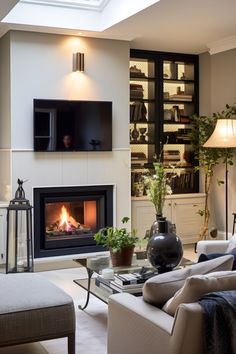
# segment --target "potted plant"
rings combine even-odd
[[[110,250],[112,264],[114,267],[119,266],[130,266],[132,262],[132,259],[135,245],[138,239],[136,235],[136,230],[133,229],[130,233],[125,226],[121,228],[113,227],[107,227],[100,230],[93,236],[97,244],[102,245]],[[122,222],[124,225],[128,223],[129,219],[128,217],[123,217]]]

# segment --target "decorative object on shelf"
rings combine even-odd
[[[209,138],[204,145],[205,148],[215,148],[220,149],[218,148],[225,149],[223,153],[225,165],[225,218],[226,228],[225,226],[226,234],[226,240],[228,240],[228,163],[232,165],[232,159],[230,159],[230,154],[232,157],[232,153],[228,150],[231,148],[236,148],[236,106],[232,109],[228,106],[226,106],[227,110],[227,113],[223,112],[215,115],[217,119],[215,128],[212,134]]]
[[[130,266],[132,262],[132,259],[135,245],[138,239],[136,236],[136,230],[128,231],[126,227],[119,228],[113,227],[107,227],[98,231],[94,236],[94,238],[97,244],[102,245],[110,250],[112,264],[114,267],[119,266]],[[129,220],[128,216],[122,219],[122,224],[127,224]]]
[[[174,119],[173,110],[169,109],[164,109],[164,121],[173,121]]]
[[[143,182],[135,182],[134,185],[134,195],[137,197],[142,197],[144,193],[144,186]]]
[[[147,142],[146,141],[146,138],[145,133],[147,132],[147,128],[139,128],[139,131],[141,135],[140,136],[139,141],[143,143]]]
[[[137,128],[136,123],[134,125],[134,129],[132,131],[131,135],[133,140],[131,141],[134,142],[138,142],[139,134],[139,132]]]
[[[181,241],[179,237],[172,232],[169,231],[168,223],[164,217],[159,217],[158,222],[158,227],[156,232],[150,239],[147,246],[147,255],[149,260],[153,267],[157,269],[158,273],[162,273],[173,270],[180,262],[182,258],[183,254],[183,250]]]
[[[131,79],[133,77],[141,77],[141,78],[145,77],[145,73],[142,72],[140,68],[139,70],[136,65],[134,65],[130,67],[130,75]]]
[[[139,99],[143,99],[144,95],[144,94],[143,91],[144,93],[143,85],[141,84],[134,83],[130,83],[130,99],[133,100]]]
[[[226,110],[220,113],[215,114],[211,117],[204,116],[200,116],[195,115],[191,117],[192,130],[190,136],[195,155],[195,157],[198,161],[198,166],[195,166],[195,170],[204,170],[204,184],[205,202],[204,209],[198,212],[203,218],[203,224],[199,236],[199,240],[203,240],[207,238],[209,227],[210,210],[209,209],[209,195],[212,184],[214,171],[215,166],[219,164],[222,157],[225,161],[225,152],[220,148],[205,148],[204,144],[209,138],[213,132],[216,125],[216,119],[220,117],[225,117],[226,118],[230,117],[236,113],[236,106],[234,105],[232,106],[226,105]],[[227,149],[227,163],[231,165],[233,164],[232,156],[232,151],[229,149]],[[219,185],[224,184],[224,181],[218,181],[217,182]]]
[[[84,72],[84,53],[76,52],[77,53],[73,53],[73,71],[76,72]]]
[[[180,76],[180,80],[186,80],[186,77],[184,72],[183,71],[181,78]]]
[[[134,101],[136,102],[131,103],[130,106],[130,123],[134,122],[147,122],[147,109],[144,103],[145,102]]]
[[[6,264],[6,273],[29,272],[33,272],[33,260],[32,237],[32,207],[29,202],[25,197],[25,192],[23,188],[23,181],[18,178],[18,187],[15,194],[15,198],[11,200],[9,205],[7,209],[7,241]]]
[[[175,122],[179,122],[180,116],[179,111],[179,107],[176,105],[172,107],[174,119]]]
[[[171,79],[176,80],[178,77],[178,64],[174,62],[171,62],[170,65],[170,77]]]

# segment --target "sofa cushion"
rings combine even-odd
[[[189,267],[172,271],[155,276],[146,281],[143,288],[143,297],[145,301],[156,306],[161,307],[182,287],[184,283],[186,278],[193,275],[202,274],[206,274],[211,272],[232,270],[233,258],[230,254],[222,257],[211,260],[204,262],[195,264]]]
[[[197,301],[205,294],[210,292],[219,291],[232,290],[236,290],[236,271],[227,271],[225,272],[214,272],[206,275],[195,275],[187,278],[182,288],[170,299],[166,303],[163,308],[164,311],[173,316],[175,315],[175,312],[180,304],[185,303],[192,303]]]
[[[199,262],[203,262],[220,257],[227,255],[233,255],[234,259],[233,263],[232,270],[236,270],[236,248],[231,251],[232,252],[226,253],[216,253],[204,254],[200,254],[198,261]]]

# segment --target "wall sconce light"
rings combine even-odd
[[[74,72],[78,71],[80,72],[84,72],[84,53],[76,52],[77,53],[73,53],[73,70]]]

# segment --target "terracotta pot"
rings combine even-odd
[[[113,267],[124,266],[131,266],[132,262],[133,253],[134,251],[134,247],[127,247],[118,252],[112,252],[114,251],[110,250],[111,259]]]

